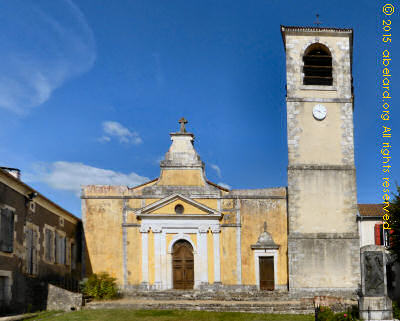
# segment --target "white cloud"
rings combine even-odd
[[[220,167],[214,164],[210,164],[211,168],[215,170],[219,178],[221,178],[221,169],[219,168]]]
[[[25,176],[26,181],[37,182],[41,182],[45,183],[54,189],[70,191],[74,192],[79,197],[81,185],[89,185],[93,184],[106,185],[124,185],[132,187],[143,183],[149,180],[148,178],[139,175],[133,172],[126,174],[110,170],[93,167],[82,163],[74,162],[58,161],[50,164],[44,163],[35,163],[33,173],[27,174]]]
[[[231,186],[222,182],[221,182],[216,185],[218,185],[222,187],[230,190],[231,188]]]
[[[94,36],[81,11],[71,0],[62,0],[51,2],[42,2],[31,0],[14,0],[12,1],[0,2],[0,12],[2,12],[0,45],[2,49],[0,53],[0,107],[21,114],[27,113],[30,109],[46,102],[51,96],[53,92],[69,79],[89,70],[93,66],[96,56]]]
[[[114,121],[106,121],[102,123],[104,133],[107,134],[98,139],[100,140],[98,141],[107,142],[111,140],[110,136],[114,136],[114,137],[118,138],[121,143],[129,143],[137,145],[142,143],[143,141],[137,132],[131,131],[130,130],[119,123]]]
[[[107,136],[103,136],[99,138],[98,137],[98,141],[103,143],[111,141],[111,138]]]

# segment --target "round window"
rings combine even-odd
[[[178,214],[183,214],[184,210],[184,209],[183,205],[179,204],[175,206],[175,213]]]

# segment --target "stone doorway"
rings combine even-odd
[[[173,281],[173,289],[193,289],[194,283],[194,262],[193,249],[191,245],[188,241],[183,240],[179,240],[174,244],[173,249],[172,259]]]
[[[271,257],[259,257],[259,262],[260,284],[260,289],[263,290],[270,290],[270,291],[274,290],[274,259],[271,255]]]

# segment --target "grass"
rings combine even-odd
[[[38,316],[25,320],[48,321],[138,321],[190,321],[314,321],[314,315],[294,315],[264,314],[241,313],[233,312],[216,312],[194,311],[156,310],[129,310],[117,309],[113,310],[87,310],[71,312],[41,312]]]

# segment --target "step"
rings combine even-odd
[[[168,290],[166,291],[133,291],[125,293],[123,297],[129,298],[140,299],[163,300],[209,300],[232,301],[273,301],[278,300],[282,301],[295,299],[295,297],[287,292],[269,292],[265,291],[249,292],[230,292],[222,291],[218,292],[214,291],[190,291]],[[313,299],[311,295],[309,299]]]
[[[240,302],[223,300],[224,301],[214,300],[182,300],[178,301],[174,300],[155,300],[126,298],[122,300],[90,302],[83,308],[88,309],[130,309],[137,310],[141,309],[148,310],[183,310],[202,311],[225,312],[240,312],[263,313],[296,314],[314,314],[314,308],[312,300],[303,300],[265,301],[244,301]]]

